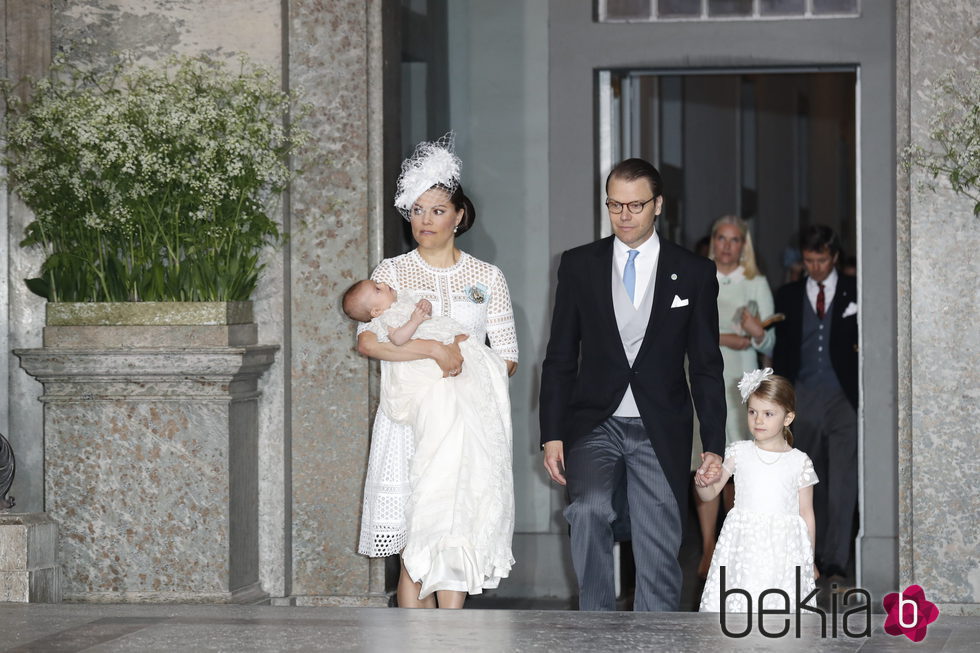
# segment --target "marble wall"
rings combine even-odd
[[[338,295],[352,280],[369,274],[369,252],[378,250],[378,235],[369,227],[379,205],[376,168],[380,163],[380,78],[369,72],[381,70],[379,48],[381,2],[297,0],[2,0],[6,73],[13,77],[43,74],[53,52],[71,50],[75,55],[101,63],[126,50],[140,63],[162,61],[167,55],[204,53],[233,62],[240,52],[282,74],[283,87],[302,88],[316,108],[307,125],[315,135],[314,150],[293,162],[307,171],[275,211],[290,238],[286,247],[265,253],[266,268],[254,297],[259,343],[281,345],[280,354],[260,382],[259,429],[259,559],[261,587],[273,597],[300,595],[300,602],[382,602],[383,566],[355,554],[361,490],[367,455],[370,366],[352,350],[353,328],[337,308]],[[44,301],[28,293],[21,280],[33,274],[41,260],[37,252],[4,247],[0,305],[8,313],[1,362],[9,369],[9,399],[0,413],[0,426],[14,441],[20,464],[15,492],[19,509],[38,511],[57,498],[44,495],[41,386],[16,366],[9,349],[40,347]],[[0,223],[8,243],[18,243],[31,214],[11,196]]]
[[[32,220],[30,212],[17,198],[4,192],[0,201],[0,236],[4,239],[0,261],[4,263],[0,277],[0,309],[6,316],[6,328],[0,336],[0,363],[3,369],[0,394],[4,402],[0,407],[0,430],[6,434],[14,448],[17,459],[18,471],[11,493],[18,499],[17,510],[38,511],[43,510],[43,435],[41,403],[37,400],[41,393],[41,385],[20,370],[17,359],[9,353],[14,348],[40,346],[43,321],[44,300],[29,292],[22,280],[34,276],[40,261],[37,253],[15,246],[23,238],[25,226]],[[51,55],[51,1],[3,0],[4,72],[9,79],[43,75],[49,64]]]
[[[236,0],[205,4],[189,0],[51,0],[51,51],[70,49],[76,56],[97,62],[108,59],[117,51],[125,51],[141,63],[160,61],[173,54],[205,53],[237,65],[238,53],[246,53],[252,61],[278,72],[283,66],[283,27],[281,2],[274,0]],[[286,586],[285,576],[288,530],[283,509],[287,492],[284,487],[286,434],[284,428],[285,361],[279,356],[261,383],[263,394],[260,413],[260,501],[261,577],[264,588],[273,596],[282,596]],[[283,343],[286,317],[283,300],[284,251],[266,253],[266,267],[254,297],[260,343]],[[288,222],[288,216],[282,215],[282,222]]]
[[[900,168],[898,197],[899,347],[900,458],[901,584],[919,583],[946,614],[961,612],[980,615],[980,522],[980,497],[976,490],[980,403],[977,364],[980,359],[980,343],[975,326],[980,318],[980,219],[972,215],[972,201],[943,188],[935,192],[921,186],[925,174],[915,169],[910,175]],[[975,83],[980,65],[980,13],[972,0],[903,0],[899,5],[897,25],[897,144],[900,149],[909,144],[930,148],[930,118],[947,103],[936,99],[933,90],[939,76],[949,71]]]

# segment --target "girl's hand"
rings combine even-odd
[[[757,342],[761,342],[765,335],[765,331],[760,320],[753,315],[747,309],[743,308],[742,313],[741,326],[743,330]]]
[[[721,476],[722,468],[722,458],[716,454],[711,452],[705,452],[701,454],[702,465],[697,470],[695,477],[697,485],[699,477],[701,483],[700,487],[705,487],[719,480]]]
[[[431,303],[425,299],[421,299],[416,305],[410,319],[416,322],[420,323],[430,318],[432,309]]]
[[[443,377],[458,375],[461,371],[464,360],[459,347],[459,343],[467,339],[468,335],[457,335],[453,344],[447,345],[440,343],[435,343],[431,357],[439,366],[443,373]]]
[[[695,484],[699,487],[706,487],[721,477],[721,465],[716,462],[712,462],[707,465],[707,467],[695,474]]]

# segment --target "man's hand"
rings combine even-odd
[[[695,475],[695,483],[701,487],[705,487],[717,481],[721,476],[721,472],[722,458],[717,454],[710,452],[701,453],[702,464],[698,469]]]
[[[553,481],[563,486],[567,484],[564,474],[565,464],[562,440],[553,440],[545,443],[543,447],[544,455],[544,466]]]

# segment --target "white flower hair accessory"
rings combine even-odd
[[[409,221],[412,206],[420,196],[435,185],[444,186],[451,195],[459,185],[461,162],[454,152],[454,133],[450,131],[438,140],[431,142],[422,142],[417,145],[413,154],[402,163],[400,176],[397,181],[394,205],[401,213]]]
[[[745,372],[738,384],[738,388],[741,394],[742,400],[744,404],[750,396],[757,390],[761,383],[774,374],[773,368],[758,369],[753,371]]]

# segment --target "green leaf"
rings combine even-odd
[[[47,281],[42,278],[32,278],[30,279],[25,279],[25,284],[32,293],[46,299],[50,299],[50,287]]]

